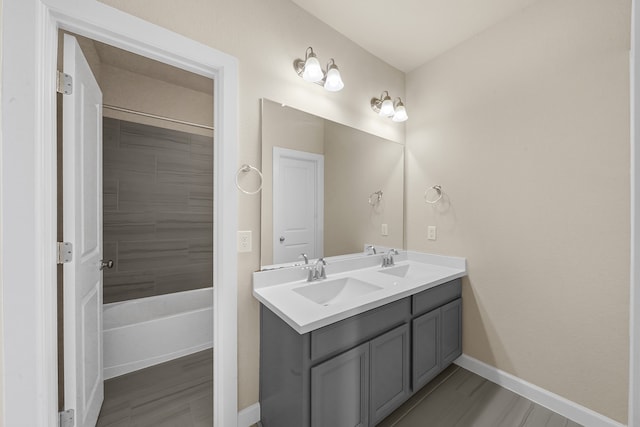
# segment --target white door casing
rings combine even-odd
[[[323,256],[324,191],[324,155],[274,147],[273,152],[273,260],[274,264],[296,261],[303,252],[310,258],[318,258]]]
[[[75,409],[75,427],[95,427],[104,396],[103,373],[102,319],[102,273],[100,269],[102,252],[102,93],[75,38],[64,34],[64,72],[73,78],[72,94],[63,96],[63,230],[64,241],[72,243],[73,253],[71,262],[64,264],[64,393],[66,409]]]
[[[56,187],[56,106],[55,79],[58,32],[60,28],[214,79],[214,159],[215,163],[214,192],[214,339],[216,350],[214,365],[214,426],[235,427],[237,423],[237,259],[236,247],[238,211],[235,178],[237,167],[238,125],[238,62],[235,57],[94,0],[4,0],[2,19],[2,138],[0,142],[0,242],[0,284],[2,288],[2,346],[3,356],[2,387],[12,393],[4,393],[0,425],[53,427],[57,425],[57,334],[55,243],[57,218]]]

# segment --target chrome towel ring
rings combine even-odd
[[[375,206],[381,202],[383,194],[383,190],[378,190],[370,195],[368,199],[368,203],[372,206]]]
[[[248,164],[243,164],[239,169],[236,174],[236,185],[239,190],[246,194],[252,195],[256,194],[261,191],[263,183],[263,176],[261,172],[255,167]],[[260,183],[257,189],[253,191],[246,190],[240,186],[239,182],[239,178],[241,173],[248,173],[252,171],[254,171],[259,175]]]
[[[442,189],[440,185],[434,185],[426,190],[424,194],[425,203],[434,204],[441,200],[443,195]]]

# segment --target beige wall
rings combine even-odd
[[[180,2],[169,0],[103,0],[108,4],[235,56],[239,61],[239,164],[246,163],[260,166],[260,98],[269,98],[320,116],[397,141],[404,141],[404,127],[387,120],[382,120],[370,111],[369,99],[384,90],[402,97],[404,93],[404,74],[381,61],[287,0],[241,0],[233,1],[191,0]],[[251,273],[260,266],[259,250],[246,254],[239,254],[238,289],[239,379],[239,409],[258,401],[258,371],[259,337],[258,304],[251,294]],[[345,82],[345,89],[337,93],[326,92],[320,86],[306,83],[295,74],[292,67],[293,60],[303,55],[307,46],[312,46],[323,63],[334,57]],[[260,248],[260,197],[239,194],[239,230],[253,230],[254,248]]]
[[[100,86],[103,92],[103,103],[105,104],[170,118],[213,127],[213,99],[211,95],[149,77],[103,63],[100,68]],[[213,131],[200,128],[113,110],[104,107],[103,112],[106,117],[129,121],[207,136],[213,136]]]
[[[407,108],[412,117],[407,123],[407,242],[410,249],[467,257],[469,275],[463,286],[464,308],[464,353],[625,424],[627,417],[629,327],[629,68],[630,0],[543,0],[407,75]],[[433,207],[422,202],[425,187],[440,183],[450,203]],[[426,241],[427,225],[438,225],[438,241]]]
[[[327,121],[325,128],[325,225],[325,256],[362,252],[365,243],[390,247],[402,248],[404,235],[403,189],[404,185],[404,145],[395,143]],[[373,207],[368,202],[369,197],[374,191],[383,191],[382,200]],[[388,236],[381,236],[381,226],[384,222],[388,228]]]
[[[77,40],[96,80],[103,94],[103,104],[211,127],[213,126],[213,96],[209,93],[192,89],[188,85],[182,86],[157,78],[148,76],[135,70],[152,69],[157,64],[169,70],[172,68],[137,55],[124,52],[119,53],[117,48],[110,49],[105,53],[112,56],[108,60],[103,62],[93,40],[68,32]],[[198,127],[111,109],[105,107],[102,114],[106,117],[212,137],[214,131]],[[63,53],[63,33],[62,29],[59,33],[58,48],[58,68],[62,71]],[[182,78],[190,78],[187,72],[176,68],[171,81],[178,81]],[[127,65],[127,69],[111,64],[114,54],[119,62]],[[198,80],[206,82],[206,78],[198,76]],[[123,55],[125,59],[120,59],[117,55]],[[167,73],[172,71],[162,71]]]

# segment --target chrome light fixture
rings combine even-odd
[[[325,79],[324,88],[329,91],[334,92],[339,91],[344,88],[344,84],[342,80],[337,66],[335,63],[334,59],[330,59],[330,63],[327,66],[327,71]]]
[[[394,105],[395,114],[391,117],[394,122],[403,122],[407,120],[408,119],[408,115],[407,114],[406,109],[400,98],[398,96],[396,104],[395,102]]]
[[[381,116],[390,118],[396,122],[403,122],[407,120],[408,116],[404,105],[398,96],[395,101],[392,101],[388,91],[384,91],[379,98],[372,98],[370,102],[372,110]]]
[[[334,59],[330,59],[330,61],[327,65],[327,69],[326,74],[322,69],[319,61],[312,48],[308,47],[305,53],[305,59],[296,59],[293,64],[296,73],[306,81],[322,85],[327,91],[336,92],[341,90],[344,86],[340,73]]]

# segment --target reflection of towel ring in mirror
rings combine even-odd
[[[263,177],[261,172],[256,168],[252,166],[247,164],[243,164],[237,172],[236,177],[236,185],[239,190],[246,194],[252,195],[256,194],[261,191],[263,182]],[[260,179],[260,183],[258,187],[255,191],[249,191],[242,188],[239,183],[239,179],[240,173],[247,173],[253,170],[256,172]]]
[[[443,193],[440,185],[434,185],[425,191],[424,196],[425,202],[430,204],[434,204],[441,200],[443,195]],[[434,192],[435,192],[435,199],[434,199],[428,195]]]
[[[369,196],[368,203],[372,206],[379,204],[382,199],[383,194],[382,190],[380,190],[373,193]]]

